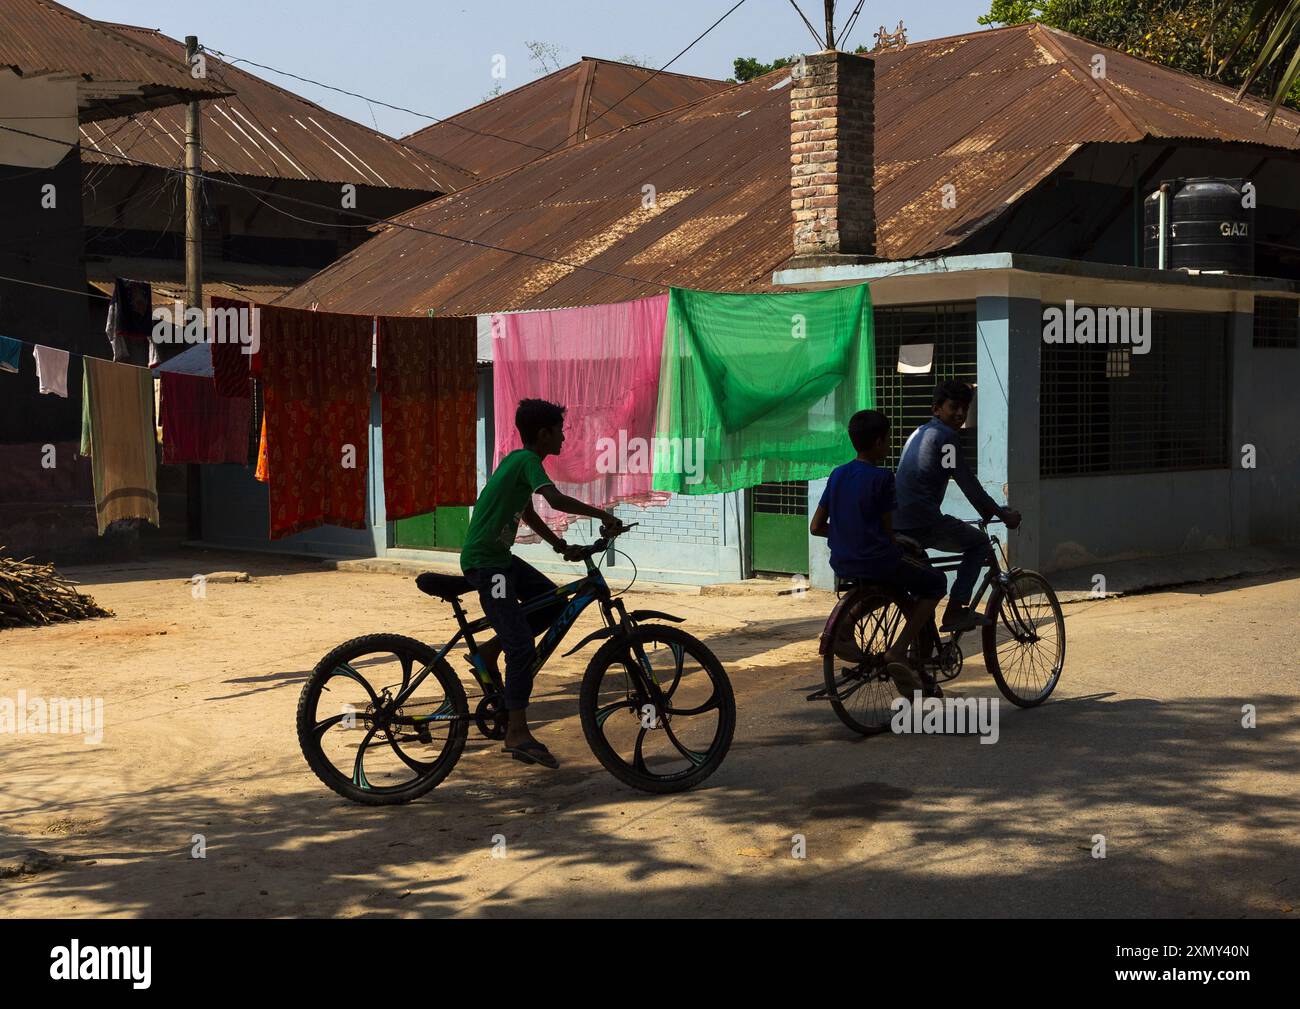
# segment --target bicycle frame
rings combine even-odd
[[[577,651],[591,640],[627,632],[629,623],[644,615],[665,617],[671,620],[680,619],[655,611],[638,611],[629,615],[622,601],[613,597],[601,570],[586,557],[587,575],[523,603],[523,613],[528,614],[555,604],[557,599],[568,599],[568,604],[547,630],[538,644],[529,675],[534,677],[554,653],[580,615],[593,603],[599,603],[605,626],[589,635],[566,655]],[[464,638],[471,657],[479,652],[473,634],[492,629],[486,615],[470,622],[458,598],[451,598],[450,604],[458,624],[458,631],[446,644],[437,649],[434,661],[419,671],[401,691],[384,706],[387,711],[396,711],[407,701],[437,664]],[[663,697],[648,660],[638,645],[637,658],[643,675],[641,684],[658,707]],[[390,719],[395,724],[417,724],[435,721],[451,721],[473,719],[474,713],[456,714],[440,710],[429,715]],[[477,665],[472,665],[473,673],[485,696],[502,693],[505,687],[499,675],[481,671]]]

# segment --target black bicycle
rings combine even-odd
[[[449,774],[464,750],[471,721],[486,739],[505,738],[506,714],[501,676],[472,667],[484,694],[471,714],[464,687],[445,658],[463,637],[470,656],[478,655],[474,634],[491,630],[486,618],[468,621],[459,597],[475,590],[463,576],[427,572],[416,577],[419,590],[450,603],[460,630],[441,648],[395,633],[358,637],[336,647],[317,664],[301,695],[297,712],[298,739],[305,759],[324,784],[348,799],[369,805],[404,804],[432,790]],[[682,618],[654,610],[627,611],[622,599],[612,593],[593,557],[612,551],[612,539],[634,523],[582,549],[587,575],[524,604],[525,613],[554,603],[557,595],[570,601],[538,643],[533,674],[547,662],[579,615],[591,604],[598,604],[605,625],[583,638],[566,656],[597,640],[605,639],[587,666],[580,688],[579,707],[584,735],[600,763],[622,782],[647,792],[668,793],[686,790],[708,778],[720,766],[731,744],[736,721],[734,695],[723,666],[707,646],[685,631],[644,620],[682,622]]]
[[[1046,701],[1059,681],[1065,658],[1065,631],[1062,610],[1053,589],[1041,573],[1009,566],[999,538],[990,534],[986,573],[970,606],[977,609],[989,592],[984,614],[989,623],[981,629],[984,663],[1005,698],[1019,707],[1033,707]],[[819,649],[823,658],[824,688],[808,696],[808,700],[828,700],[838,717],[850,728],[867,736],[889,730],[897,688],[886,672],[883,655],[900,633],[914,599],[891,586],[865,583],[840,583],[841,596],[823,631]],[[962,631],[942,635],[932,620],[909,649],[909,657],[931,687],[956,678],[963,668]],[[958,567],[961,555],[940,555],[932,560],[920,544],[900,534],[897,539],[907,552],[942,572]],[[985,533],[990,522],[977,521],[978,528]]]

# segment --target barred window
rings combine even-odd
[[[891,447],[884,465],[896,469],[903,446],[914,430],[932,418],[932,395],[936,385],[945,380],[960,380],[975,386],[977,378],[976,332],[976,310],[974,302],[874,307],[874,328],[876,347],[876,408],[886,414],[891,424]],[[933,344],[931,365],[929,370],[900,372],[898,368],[902,346]],[[977,470],[977,449],[974,407],[971,418],[960,433],[963,455],[972,472]],[[915,355],[904,354],[906,368],[914,368],[907,360],[926,360],[930,355],[922,352]]]
[[[1300,301],[1294,299],[1256,297],[1254,310],[1253,347],[1260,348],[1300,349]]]
[[[1082,344],[1042,344],[1040,361],[1040,476],[1046,477],[1227,467],[1228,461],[1230,374],[1229,322],[1227,315],[1169,311],[1152,311],[1149,352],[1140,355],[1131,347]]]

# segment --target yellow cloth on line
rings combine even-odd
[[[85,357],[83,377],[83,428],[82,453],[91,457],[98,530],[101,536],[110,524],[121,519],[143,519],[158,527],[159,520],[156,472],[153,378],[147,369],[115,364],[101,359]]]

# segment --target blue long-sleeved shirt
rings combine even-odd
[[[898,507],[893,516],[893,528],[902,531],[929,526],[938,521],[948,480],[954,478],[970,502],[985,519],[993,517],[999,507],[984,490],[963,459],[958,433],[936,417],[918,428],[909,438],[902,452],[896,474],[896,488]],[[943,466],[944,448],[949,445],[954,446],[949,456],[953,464],[950,468]]]

